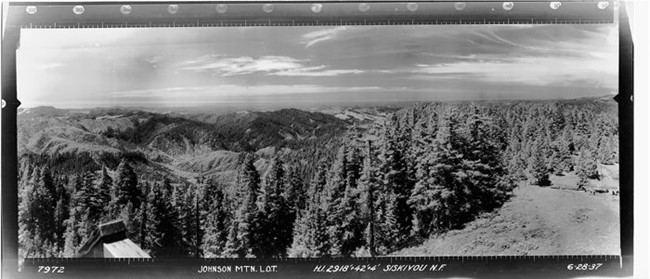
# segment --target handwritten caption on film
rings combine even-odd
[[[448,264],[380,264],[336,264],[318,265],[314,266],[312,272],[317,273],[339,273],[356,272],[360,273],[373,272],[437,272],[444,271]],[[198,268],[197,273],[274,273],[279,272],[278,265],[203,265]]]
[[[198,268],[197,272],[200,273],[261,273],[274,273],[278,272],[278,265],[203,265]]]
[[[314,267],[313,272],[316,273],[334,273],[357,272],[436,272],[443,271],[447,265],[445,264],[341,264],[337,265],[318,265]]]

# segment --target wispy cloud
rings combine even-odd
[[[445,78],[462,79],[470,78],[477,81],[501,83],[517,83],[531,85],[591,85],[595,87],[603,87],[616,88],[615,79],[617,73],[616,60],[612,58],[608,61],[596,60],[587,60],[579,58],[557,57],[522,57],[498,60],[463,61],[443,64],[419,64],[410,71],[416,75],[412,78],[425,79]]]
[[[360,74],[366,71],[356,69],[348,70],[339,69],[337,70],[323,70],[324,66],[320,66],[318,67],[308,67],[295,70],[280,71],[278,72],[272,73],[272,75],[281,76],[291,76],[314,77],[327,77],[343,75],[348,74]]]
[[[247,56],[237,57],[207,56],[200,59],[196,59],[182,63],[179,69],[184,70],[204,72],[208,72],[226,77],[230,76],[243,75],[255,73],[263,73],[268,75],[281,76],[303,76],[307,77],[328,76],[334,76],[346,74],[353,74],[362,73],[362,70],[352,69],[328,69],[326,65],[311,66],[305,65],[310,61],[283,56],[264,56],[257,58]]]
[[[332,39],[336,37],[339,33],[348,29],[348,26],[343,26],[330,29],[316,31],[307,33],[302,36],[302,43],[305,44],[305,48],[308,48],[320,42]]]
[[[244,86],[240,85],[228,84],[226,85],[186,87],[174,87],[151,89],[133,90],[110,92],[105,95],[115,99],[130,99],[153,98],[163,100],[179,100],[189,98],[206,98],[206,100],[215,99],[226,97],[268,96],[291,94],[311,94],[339,92],[373,92],[395,90],[392,88],[385,88],[374,86],[346,87],[328,86],[313,84],[279,85]]]
[[[474,32],[474,34],[485,39],[493,42],[499,45],[504,45],[509,46],[516,47],[529,50],[533,50],[536,48],[529,46],[523,45],[504,38],[495,32],[495,30],[491,28],[487,28],[482,30],[482,32]]]
[[[300,61],[289,57],[275,56],[264,56],[257,59],[247,56],[241,56],[243,57],[225,58],[218,57],[214,59],[209,58],[202,61],[195,62],[182,68],[182,70],[204,71],[208,71],[219,74],[223,76],[231,76],[249,74],[257,72],[272,72],[283,71],[302,68]]]
[[[477,54],[465,55],[452,54],[444,53],[434,53],[426,52],[422,55],[429,56],[439,58],[457,59],[460,60],[474,60],[479,58]]]

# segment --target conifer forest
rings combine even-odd
[[[578,176],[575,190],[586,190],[600,177],[599,167],[618,165],[618,127],[616,103],[609,97],[564,100],[459,102],[425,102],[376,106],[305,110],[290,108],[269,111],[165,113],[123,108],[70,110],[42,107],[22,110],[18,115],[19,168],[19,245],[21,257],[75,257],[98,224],[118,219],[126,222],[129,238],[153,257],[201,257],[256,258],[384,256],[463,227],[484,213],[497,211],[510,199],[516,187],[553,187],[551,177]]]

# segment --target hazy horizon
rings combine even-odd
[[[219,113],[229,113],[241,111],[261,112],[268,111],[275,111],[285,109],[297,109],[309,111],[336,109],[380,108],[383,107],[403,107],[418,103],[429,102],[452,103],[479,103],[520,102],[542,102],[567,101],[585,99],[609,99],[614,102],[615,93],[598,96],[592,96],[569,98],[541,99],[521,99],[457,100],[448,100],[440,101],[422,100],[408,101],[408,100],[373,102],[369,101],[359,102],[334,103],[324,104],[308,104],[298,105],[295,103],[291,106],[282,105],[279,101],[274,105],[267,102],[238,102],[217,104],[201,105],[171,106],[146,106],[134,104],[126,105],[91,106],[81,107],[59,107],[52,105],[43,105],[30,107],[20,106],[18,110],[23,109],[27,110],[36,108],[51,107],[60,110],[80,111],[104,109],[117,109],[136,110],[156,112],[197,113],[216,112],[217,109]]]
[[[68,109],[118,106],[159,108],[180,107],[223,107],[244,105],[254,107],[307,107],[348,104],[432,101],[466,101],[569,99],[610,95],[617,91],[618,35],[615,25],[530,25],[484,26],[461,25],[457,26],[355,26],[206,28],[23,30],[18,54],[18,96],[24,107],[51,106]]]

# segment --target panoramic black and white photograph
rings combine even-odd
[[[616,24],[522,25],[435,25],[170,28],[22,29],[17,57],[18,99],[22,102],[17,115],[19,258],[67,257],[236,258],[332,258],[402,256],[585,255],[620,255],[618,108],[614,98],[618,92],[618,30]]]

